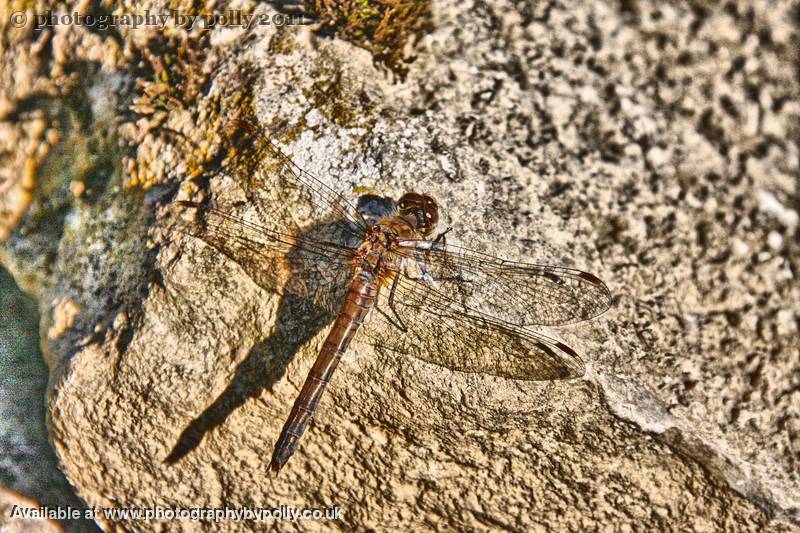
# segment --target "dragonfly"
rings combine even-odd
[[[333,323],[275,444],[269,469],[277,473],[295,452],[340,361],[354,338],[393,354],[407,355],[458,372],[486,374],[515,380],[536,381],[580,378],[586,369],[578,353],[564,343],[535,331],[531,326],[558,326],[588,320],[605,312],[611,306],[610,290],[597,276],[574,268],[506,260],[447,242],[448,230],[436,233],[441,212],[435,198],[419,192],[407,192],[396,201],[366,194],[353,203],[314,175],[302,169],[277,146],[270,129],[236,119],[228,129],[228,151],[220,170],[238,190],[231,200],[223,200],[224,194],[208,195],[204,201],[175,201],[183,214],[179,230],[208,244],[243,267],[258,285],[270,291],[298,296],[330,310]]]

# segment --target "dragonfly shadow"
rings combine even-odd
[[[288,263],[294,267],[287,283],[279,288],[269,286],[264,280],[263,267],[238,257],[233,247],[226,246],[227,240],[203,237],[200,233],[196,236],[240,264],[254,281],[267,290],[278,291],[282,294],[273,331],[269,337],[256,343],[243,361],[239,364],[229,385],[209,406],[184,429],[164,463],[170,465],[176,463],[196,448],[208,432],[223,424],[230,414],[250,399],[258,398],[266,390],[270,390],[284,375],[288,365],[300,348],[334,320],[337,309],[333,302],[341,303],[349,277],[349,265],[344,256],[338,260],[326,260],[323,266],[313,264],[320,257],[311,257],[309,253],[295,246],[287,255]],[[348,239],[342,236],[349,227],[345,220],[315,225],[300,236],[310,242],[334,238],[346,245]]]

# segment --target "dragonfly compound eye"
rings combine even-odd
[[[424,196],[424,208],[425,226],[428,233],[434,229],[437,226],[439,217],[438,214],[438,206],[435,200],[429,196]]]
[[[401,215],[412,215],[416,220],[416,227],[418,231],[425,235],[429,234],[436,226],[438,222],[438,207],[436,202],[432,197],[412,192],[410,192],[403,195],[398,202]]]

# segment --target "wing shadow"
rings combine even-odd
[[[326,286],[315,292],[311,288],[320,286],[320,276],[325,275],[325,283],[330,284],[330,276],[345,281],[348,277],[345,261],[328,266],[336,272],[299,271],[292,274],[283,288],[263,287],[264,283],[258,283],[265,289],[281,293],[274,329],[269,337],[256,343],[245,358],[237,367],[231,382],[217,398],[185,428],[164,463],[170,465],[176,463],[196,448],[208,432],[224,423],[230,414],[251,398],[258,398],[264,390],[271,389],[285,374],[288,365],[302,346],[333,321],[336,311],[335,300],[346,292],[346,286]],[[343,220],[332,223],[318,225],[303,234],[303,238],[312,238],[317,234],[329,235],[342,229]],[[253,280],[265,279],[254,271],[251,275],[250,269],[258,266],[239,263]],[[294,249],[287,256],[290,261],[298,259],[295,255],[303,255]],[[229,250],[220,249],[218,240],[213,247],[230,258]],[[322,290],[330,293],[322,295]]]
[[[230,414],[251,398],[258,398],[264,390],[270,389],[285,375],[288,365],[302,346],[314,337],[334,320],[348,288],[350,263],[346,260],[327,261],[323,267],[296,269],[283,287],[270,287],[272,276],[263,276],[263,265],[255,264],[251,257],[237,257],[237,247],[225,245],[229,240],[195,235],[239,264],[255,282],[268,291],[282,293],[273,333],[253,346],[245,359],[239,364],[229,385],[213,402],[184,429],[170,453],[163,462],[168,465],[175,464],[197,447],[208,432],[224,423]],[[350,247],[357,246],[358,241],[353,239],[352,224],[344,219],[318,224],[303,232],[301,237],[312,242],[328,240]],[[364,195],[358,199],[358,211],[371,222],[392,212],[396,207],[392,199],[371,195]],[[306,267],[318,259],[295,247],[287,255],[288,264]]]

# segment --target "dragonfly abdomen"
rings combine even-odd
[[[324,343],[283,428],[274,450],[270,468],[277,473],[294,452],[301,437],[306,429],[337,366],[355,334],[368,315],[376,300],[378,292],[378,285],[373,274],[368,271],[362,271],[353,281],[347,295],[345,302]]]

